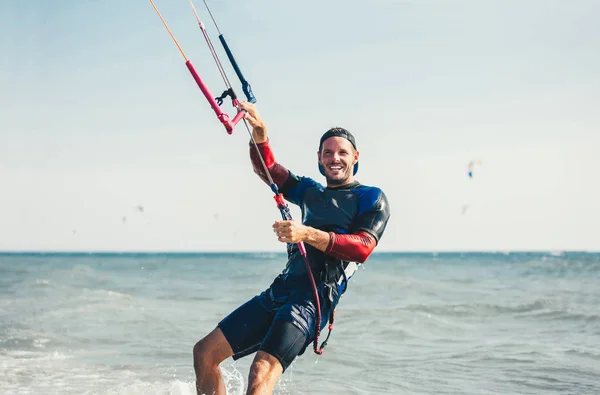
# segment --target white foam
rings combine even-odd
[[[196,395],[194,383],[190,383],[177,380],[164,383],[165,382],[144,382],[138,379],[133,382],[119,385],[117,387],[98,392],[94,390],[82,393],[88,395],[94,394],[109,395],[148,395],[152,394],[171,395]]]
[[[226,385],[227,394],[236,395],[243,395],[244,391],[244,380],[242,375],[235,365],[236,364],[232,364],[228,366],[221,366],[220,370]]]

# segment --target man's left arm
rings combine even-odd
[[[344,260],[362,263],[366,260],[377,244],[376,240],[372,235],[365,231],[361,231],[355,234],[339,234],[332,232],[326,232],[300,223],[295,221],[276,221],[273,225],[274,232],[276,233],[280,242],[293,243],[304,242],[327,254]]]
[[[387,199],[383,191],[379,190],[379,193],[374,201],[368,203],[369,208],[358,214],[352,229],[353,232],[349,234],[340,234],[332,232],[325,232],[311,227],[307,227],[304,241],[309,244],[331,256],[344,260],[353,262],[364,263],[377,245],[383,234],[390,216],[390,211]]]

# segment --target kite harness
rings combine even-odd
[[[268,179],[275,201],[283,220],[293,220],[288,206],[269,172],[265,162],[245,118],[245,111],[241,108],[240,103],[229,81],[204,25],[197,13],[192,0],[189,1],[197,21],[199,27],[203,34],[225,84],[227,89],[219,96],[214,98],[209,89],[197,72],[191,62],[186,56],[153,1],[149,0],[186,62],[186,66],[218,118],[225,128],[228,134],[232,134],[235,126],[243,119],[253,145],[257,152]],[[313,346],[314,352],[319,355],[323,353],[333,326],[333,313],[329,320],[329,333],[323,344],[319,347],[318,342],[320,334],[321,320],[321,308],[319,296],[316,284],[307,255],[306,249],[303,242],[298,242],[297,246],[298,250],[303,257],[315,301],[316,313],[316,328]],[[252,103],[257,102],[249,83],[243,76],[231,51],[219,29],[207,3],[203,0],[208,11],[219,33],[219,38],[230,61],[242,85],[242,89],[248,101]],[[238,110],[233,119],[219,107],[228,96],[232,99],[232,105]]]

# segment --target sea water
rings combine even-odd
[[[600,394],[600,254],[584,253],[384,253],[374,254],[353,278],[337,310],[335,326],[324,355],[318,357],[309,347],[280,378],[274,393],[279,394]],[[195,394],[192,348],[199,339],[213,329],[216,323],[233,309],[267,287],[285,265],[285,255],[253,253],[194,254],[65,254],[4,253],[0,255],[0,394]],[[226,359],[221,368],[230,394],[245,394],[248,371],[253,355],[235,362]]]

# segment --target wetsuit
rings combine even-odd
[[[327,250],[323,252],[305,243],[307,254],[320,297],[322,328],[326,325],[357,266],[365,261],[383,235],[390,213],[386,196],[379,188],[362,185],[357,182],[334,188],[324,186],[310,178],[296,176],[276,161],[267,141],[257,145],[271,176],[286,200],[299,206],[302,212],[303,224],[329,233],[331,237]],[[314,338],[316,313],[313,294],[304,261],[295,244],[288,243],[288,260],[285,268],[267,289],[238,308],[218,324],[234,352],[234,360],[262,349],[279,359],[285,371],[297,355],[301,355]],[[254,170],[267,184],[267,178],[255,148],[251,144],[250,154]]]

